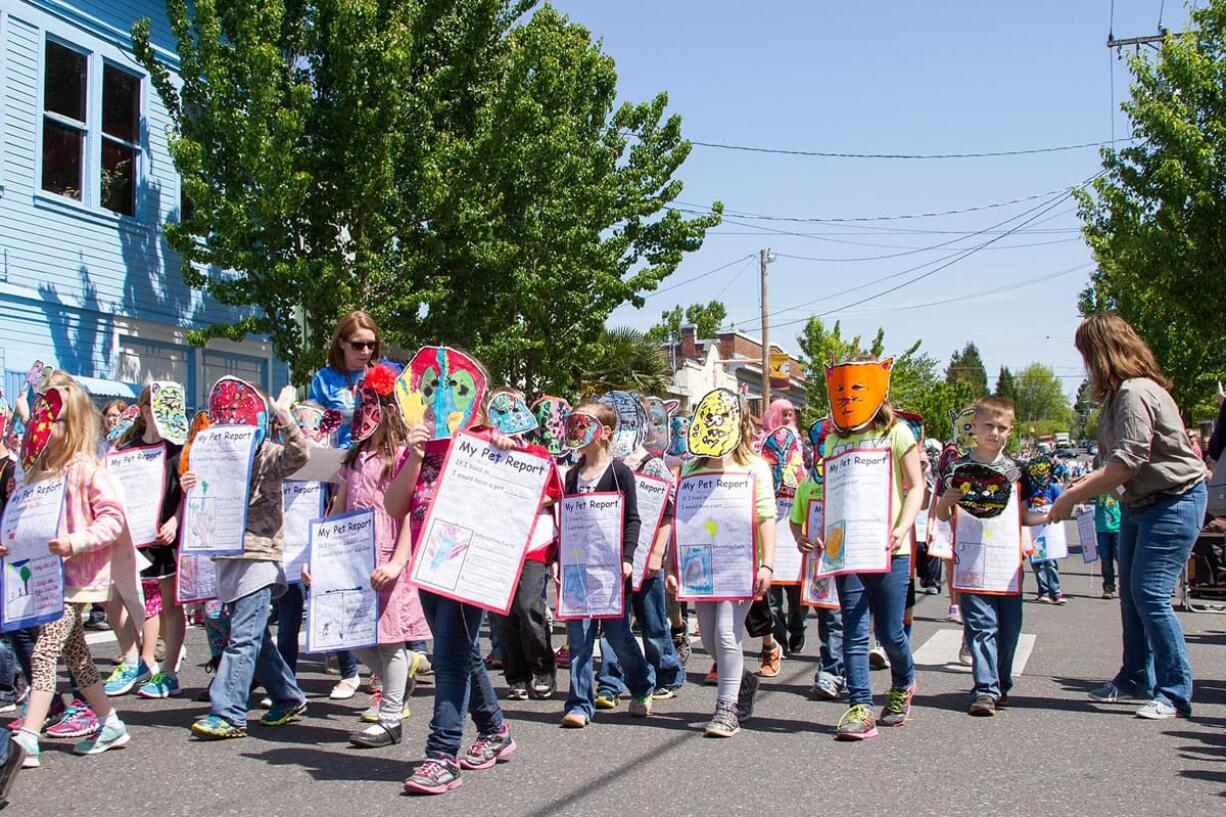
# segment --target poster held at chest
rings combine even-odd
[[[504,452],[472,433],[458,432],[453,439],[434,488],[434,495],[422,523],[409,570],[410,581],[418,588],[502,614],[508,613],[553,465],[550,459],[517,449]]]
[[[1012,497],[1003,512],[997,516],[982,518],[976,517],[959,509],[954,520],[954,560],[951,583],[957,591],[994,595],[1012,594],[1021,591],[1022,531],[1017,491],[1012,491]]]
[[[566,497],[561,501],[559,563],[560,582],[558,592],[557,619],[620,618],[625,612],[625,584],[623,580],[622,513],[622,495],[617,492],[599,492]]]
[[[371,575],[375,567],[375,513],[373,509],[365,509],[314,522],[310,527],[309,564],[311,583],[307,606],[306,651],[312,653],[371,646],[377,642],[378,592],[371,588]]]
[[[1098,561],[1100,557],[1098,549],[1097,532],[1095,521],[1095,511],[1091,509],[1085,509],[1076,513],[1076,524],[1081,550],[1081,556],[1084,564],[1089,564]]]
[[[795,546],[789,532],[789,520],[795,501],[795,497],[776,497],[777,514],[776,519],[776,541],[773,584],[784,585],[797,585],[802,583],[803,563],[803,556]]]
[[[253,426],[215,425],[198,432],[192,444],[188,469],[196,475],[196,484],[185,493],[180,542],[180,552],[195,554],[233,554],[243,552],[251,473],[260,430]]]
[[[301,583],[301,567],[306,564],[311,523],[324,516],[326,493],[323,482],[286,480],[282,484],[283,542],[283,563],[287,581],[291,584]]]
[[[682,601],[743,600],[752,598],[756,572],[754,478],[746,472],[725,472],[684,476],[678,483],[674,529],[675,560],[678,577],[677,599]]]
[[[890,563],[889,547],[892,539],[893,473],[892,453],[889,448],[879,449],[853,450],[825,460],[824,518],[824,545],[819,575],[835,575],[847,573],[882,573],[888,571]]]
[[[671,486],[668,481],[643,474],[635,473],[637,507],[642,521],[637,545],[634,556],[632,579],[632,589],[636,591],[640,590],[645,579],[649,561],[649,557],[661,525]]]
[[[105,458],[106,467],[123,489],[125,513],[133,543],[137,547],[144,547],[155,544],[159,526],[166,467],[165,447],[159,444],[109,452]]]
[[[10,497],[0,521],[0,540],[9,551],[0,562],[0,593],[3,599],[3,630],[7,631],[34,626],[59,619],[63,613],[64,586],[62,558],[48,552],[48,542],[58,537],[65,494],[65,478],[60,477],[21,485]]]
[[[803,560],[803,575],[801,593],[802,605],[823,609],[839,609],[839,603],[835,576],[819,576],[821,560],[816,551],[805,554]],[[806,536],[812,531],[822,531],[824,527],[824,507],[821,500],[811,499],[807,508],[805,530]]]

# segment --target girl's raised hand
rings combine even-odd
[[[276,400],[271,401],[271,407],[279,420],[284,424],[289,424],[293,422],[291,411],[292,404],[296,395],[296,392],[293,386],[287,385],[280,392]]]
[[[422,423],[410,428],[406,443],[410,448],[414,456],[420,459],[424,456],[424,448],[425,444],[431,437],[430,432],[427,426]]]
[[[820,553],[823,548],[823,544],[820,537],[816,538],[804,536],[796,540],[798,550],[802,553]]]
[[[508,451],[516,447],[516,442],[514,438],[500,432],[494,431],[491,437],[492,444],[500,451]]]
[[[48,542],[48,549],[50,553],[63,557],[71,556],[72,552],[71,543],[67,537],[58,537]]]
[[[404,570],[406,566],[402,563],[392,560],[385,564],[377,567],[371,574],[371,587],[375,590],[381,590],[385,587],[395,582]]]

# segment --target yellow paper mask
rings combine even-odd
[[[888,358],[882,361],[845,362],[827,367],[826,372],[827,389],[831,408],[831,421],[840,432],[858,432],[869,425],[888,396],[890,377],[894,359]]]
[[[688,450],[693,456],[708,457],[722,457],[734,451],[740,441],[742,413],[739,396],[726,389],[714,389],[702,398],[694,412],[688,435]]]

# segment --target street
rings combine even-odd
[[[689,667],[691,684],[644,722],[628,718],[624,704],[581,731],[561,731],[562,692],[552,701],[503,702],[519,749],[510,762],[485,772],[465,772],[463,787],[437,799],[401,796],[407,761],[420,756],[432,701],[430,684],[418,686],[402,746],[362,752],[345,744],[367,696],[339,702],[326,699],[335,677],[323,675],[321,661],[308,655],[301,677],[312,702],[304,720],[281,729],[261,728],[254,712],[246,739],[206,744],[189,737],[188,725],[208,707],[190,700],[209,679],[200,667],[207,652],[201,629],[190,630],[184,696],[166,701],[117,700],[134,738],[127,749],[89,758],[72,757],[70,741],[44,741],[42,768],[21,772],[8,813],[49,815],[65,812],[65,791],[93,815],[190,815],[391,814],[403,809],[428,816],[480,809],[501,815],[653,815],[794,813],[924,815],[1220,815],[1226,798],[1226,615],[1181,612],[1196,679],[1194,719],[1152,722],[1132,718],[1133,705],[1096,705],[1084,692],[1115,674],[1120,654],[1118,602],[1098,599],[1098,582],[1074,556],[1062,562],[1067,607],[1027,602],[1017,680],[1010,709],[991,719],[967,716],[969,670],[957,665],[958,627],[945,621],[947,597],[920,595],[914,630],[919,687],[911,723],[862,744],[836,743],[831,736],[845,704],[808,699],[817,649],[816,626],[811,618],[806,654],[785,660],[780,677],[763,682],[755,716],[735,739],[707,740],[699,731],[714,706],[714,689],[699,685],[708,661],[697,642]],[[91,635],[105,671],[115,642]],[[889,672],[872,673],[879,703]]]

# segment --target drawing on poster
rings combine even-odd
[[[846,520],[840,520],[831,524],[827,525],[824,545],[825,555],[824,561],[827,572],[833,572],[841,570],[845,567],[846,553],[844,547],[846,528]]]
[[[567,609],[587,609],[589,596],[587,582],[587,572],[584,564],[566,564],[563,576],[563,606]]]
[[[464,559],[472,542],[474,530],[447,521],[435,520],[426,543],[426,550],[424,557],[431,567],[432,581],[442,588],[454,590],[457,585]]]
[[[714,591],[714,573],[712,561],[713,544],[692,544],[682,546],[680,556],[680,565],[684,592],[688,594],[704,594],[711,595]]]

